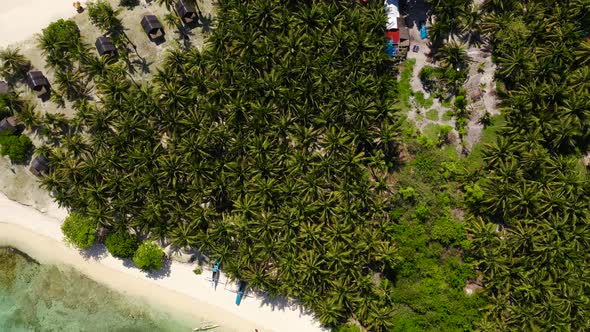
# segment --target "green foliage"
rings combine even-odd
[[[98,27],[103,32],[107,32],[115,35],[121,29],[122,25],[121,21],[118,17],[121,9],[115,9],[111,6],[109,2],[105,0],[96,0],[98,1],[88,2],[87,5],[87,9],[88,15],[92,24]]]
[[[430,109],[432,110],[427,111],[426,116],[426,118],[432,121],[438,121],[439,119],[439,115],[438,110],[434,109]]]
[[[193,271],[194,274],[197,275],[201,275],[202,273],[202,269],[200,268],[195,268]]]
[[[368,331],[391,331],[398,325],[423,331],[470,330],[479,316],[473,302],[453,287],[447,257],[464,255],[457,246],[444,246],[429,235],[434,223],[460,202],[459,185],[442,176],[442,163],[456,157],[448,149],[426,148],[416,143],[410,122],[399,123],[396,108],[408,100],[412,90],[399,88],[383,53],[383,5],[356,6],[347,1],[253,1],[219,1],[216,27],[204,49],[173,49],[167,54],[153,80],[143,80],[139,88],[118,65],[106,66],[90,59],[92,66],[81,66],[82,75],[92,77],[97,102],[77,101],[75,121],[53,115],[43,116],[43,133],[48,142],[59,141],[50,153],[52,173],[42,181],[62,205],[92,214],[103,224],[124,226],[142,231],[141,235],[197,249],[223,262],[224,273],[248,282],[251,287],[274,295],[299,299],[326,327],[335,327],[355,319]],[[133,261],[146,270],[161,262],[161,251],[149,242],[138,249]],[[399,188],[415,190],[413,195],[393,195]],[[146,255],[143,246],[149,246],[160,254]],[[434,126],[431,139],[437,141],[440,127]],[[407,159],[400,158],[400,148],[407,148]],[[410,70],[406,71],[403,84],[409,84]]]
[[[42,30],[42,34],[38,38],[38,43],[44,54],[49,65],[55,68],[71,68],[72,61],[79,59],[80,55],[81,55],[79,47],[81,37],[79,29],[77,25],[74,21],[61,19],[52,23],[46,28]]]
[[[8,48],[0,50],[0,76],[10,81],[20,80],[24,79],[27,72],[31,68],[31,64],[29,60],[23,55],[18,48]],[[4,97],[1,94],[0,97]]]
[[[587,44],[581,33],[590,23],[589,7],[580,1],[555,1],[545,11],[546,2],[537,0],[525,4],[515,1],[491,1],[483,7],[488,18],[490,42],[497,68],[497,85],[505,121],[501,129],[488,132],[493,141],[482,152],[483,167],[475,167],[469,176],[478,182],[464,188],[472,201],[469,218],[470,222],[471,253],[481,272],[489,300],[480,329],[490,331],[546,330],[581,331],[590,330],[590,308],[587,304],[588,285],[590,281],[588,273],[589,195],[588,169],[580,168],[579,156],[588,151],[590,123],[586,114],[587,104],[577,102],[588,97],[590,82],[587,78]],[[566,33],[552,33],[557,25],[566,29]]]
[[[483,201],[485,193],[482,189],[477,183],[473,183],[472,185],[467,184],[464,188],[465,192],[465,196],[466,202],[467,202],[474,205],[481,203]]]
[[[457,243],[465,238],[465,233],[462,225],[449,217],[444,217],[436,220],[431,231],[431,235],[432,239],[439,241],[443,244],[447,245]]]
[[[404,61],[402,65],[402,69],[398,86],[399,95],[399,99],[402,106],[402,111],[409,111],[411,107],[410,106],[410,97],[413,92],[410,83],[412,77],[413,71],[416,61],[415,59],[409,59]]]
[[[419,91],[414,94],[415,99],[418,104],[422,107],[426,109],[430,108],[433,104],[434,100],[433,102],[432,96],[427,99],[426,99],[423,92]],[[435,121],[438,120],[438,114],[435,119],[430,119]],[[427,113],[427,117],[428,119],[428,115]]]
[[[449,134],[450,134],[453,128],[451,126],[447,125],[441,125],[439,129],[438,139],[439,145],[446,144],[448,141]]]
[[[108,250],[114,257],[125,258],[129,258],[133,257],[135,253],[139,246],[139,242],[137,236],[130,234],[125,231],[116,231],[108,234],[105,240],[105,244]]]
[[[339,326],[332,331],[336,332],[361,332],[361,330],[358,326],[351,323],[348,324]]]
[[[138,248],[133,257],[133,262],[141,269],[145,271],[154,270],[159,270],[162,268],[163,264],[164,253],[161,248],[157,245],[149,241],[144,241]]]
[[[442,119],[444,121],[451,121],[454,116],[454,112],[452,110],[448,110],[450,111],[447,111],[443,114]]]
[[[423,221],[424,220],[426,220],[429,215],[429,210],[426,206],[422,205],[420,205],[416,207],[413,217]]]
[[[7,132],[0,134],[0,154],[4,156],[8,155],[11,161],[16,164],[20,164],[25,163],[30,155],[32,154],[34,146],[28,136],[22,134],[20,135],[14,135]]]
[[[65,220],[61,227],[63,233],[67,242],[82,250],[87,250],[95,243],[96,237],[96,230],[97,224],[96,220],[90,217],[82,215],[78,213],[71,213]]]
[[[466,99],[464,95],[458,95],[454,100],[454,107],[458,110],[463,110],[466,108],[467,104],[467,103]]]

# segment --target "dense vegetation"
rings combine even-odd
[[[484,5],[486,16],[483,26],[499,67],[497,76],[507,88],[502,97],[502,109],[507,122],[497,142],[486,149],[484,154],[485,166],[473,175],[474,183],[467,188],[472,192],[479,187],[481,194],[473,196],[472,209],[475,215],[472,228],[474,253],[479,261],[490,303],[480,327],[487,331],[590,331],[590,269],[588,265],[590,261],[590,179],[587,170],[580,161],[590,142],[590,80],[588,28],[590,24],[590,3],[586,1],[532,1],[486,1]]]
[[[443,330],[470,329],[477,318],[478,297],[466,297],[462,290],[466,278],[473,277],[471,266],[463,262],[462,253],[468,244],[461,223],[451,212],[460,194],[458,182],[451,181],[455,152],[440,154],[416,143],[410,134],[404,140],[395,114],[397,81],[382,49],[384,17],[380,2],[362,6],[347,1],[335,2],[224,1],[220,5],[217,26],[205,50],[172,50],[152,82],[134,82],[123,61],[111,63],[91,55],[71,23],[60,23],[61,28],[47,31],[69,31],[79,46],[54,45],[48,53],[62,54],[75,64],[66,69],[57,61],[49,61],[54,69],[78,78],[57,86],[58,93],[65,96],[84,95],[86,86],[95,86],[96,99],[74,98],[75,118],[44,118],[42,133],[59,141],[43,151],[51,161],[51,174],[42,181],[61,204],[99,221],[102,226],[172,243],[178,247],[194,247],[223,262],[223,268],[232,278],[247,280],[252,288],[301,300],[326,326],[335,326],[354,320],[372,331]],[[403,167],[398,155],[401,142],[417,159]],[[96,22],[113,22],[100,13]]]
[[[588,5],[581,1],[485,1],[481,10],[467,0],[431,1],[437,20],[431,31],[439,68],[424,76],[447,97],[455,94],[454,109],[466,123],[469,116],[461,85],[467,73],[464,45],[444,42],[448,37],[469,44],[488,43],[498,64],[506,124],[498,140],[483,152],[484,166],[458,157],[440,132],[437,143],[414,135],[412,127],[398,118],[396,108],[406,106],[404,94],[399,105],[396,78],[383,53],[383,7],[378,0],[362,6],[350,1],[227,1],[219,2],[217,25],[203,52],[192,48],[171,50],[151,82],[139,82],[129,73],[125,51],[119,63],[91,55],[74,23],[65,21],[45,30],[39,42],[56,74],[58,95],[74,101],[75,118],[45,115],[40,125],[49,147],[40,150],[49,157],[52,173],[42,181],[60,203],[112,230],[114,234],[136,234],[181,248],[192,247],[222,261],[224,272],[270,294],[297,298],[328,327],[353,322],[373,331],[537,330],[584,330],[588,327],[589,189],[588,173],[578,160],[588,148],[588,48]],[[106,34],[119,35],[118,49],[133,44],[123,36],[117,12],[98,5],[95,22]],[[135,253],[134,262],[143,269],[158,268],[163,252],[148,240]],[[483,278],[487,296],[464,296],[465,281]],[[463,222],[461,216],[466,203],[470,218]]]

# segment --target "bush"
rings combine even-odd
[[[133,258],[133,262],[141,269],[145,271],[152,270],[158,270],[162,268],[163,262],[164,253],[159,246],[151,242],[147,241],[141,244],[135,253]]]
[[[419,77],[421,81],[426,82],[430,81],[434,79],[438,79],[440,77],[439,70],[436,68],[432,66],[426,65],[421,70],[419,74]]]
[[[0,136],[0,154],[4,156],[8,155],[12,163],[24,163],[32,152],[33,148],[33,145],[30,139],[25,135],[16,135],[5,133]]]
[[[464,95],[459,95],[455,98],[454,103],[454,105],[457,110],[464,110],[467,106],[467,101]]]
[[[202,270],[199,268],[195,268],[193,271],[193,272],[195,275],[199,275],[202,274]]]
[[[451,132],[453,128],[451,126],[447,125],[442,125],[439,129],[439,144],[446,144],[448,141],[448,136],[450,132]]]
[[[61,227],[63,233],[65,237],[66,242],[84,250],[88,249],[95,243],[96,237],[96,230],[97,224],[95,220],[77,213],[71,213],[64,222]]]
[[[415,189],[412,187],[408,187],[404,188],[400,188],[399,191],[398,191],[403,200],[411,200],[415,197],[416,193]]]
[[[483,200],[485,192],[483,190],[477,183],[473,183],[475,184],[469,185],[470,184],[465,185],[465,194],[466,192],[465,198],[467,202],[473,205],[477,205]]]
[[[118,232],[109,233],[106,238],[105,243],[108,250],[114,257],[125,258],[129,258],[133,257],[139,246],[139,242],[136,236],[132,235],[127,232],[123,231],[116,231]]]
[[[78,59],[80,55],[78,52],[78,46],[80,42],[80,32],[77,25],[74,21],[61,19],[50,24],[47,28],[43,29],[42,35],[40,39],[41,48],[47,52],[47,59],[50,65],[62,68],[69,68],[71,65],[72,59]]]
[[[455,221],[449,217],[445,217],[437,220],[435,222],[431,232],[431,238],[440,242],[443,244],[451,244],[455,242],[463,240],[465,236],[464,230],[461,224]]]
[[[430,213],[429,209],[426,206],[422,205],[418,205],[415,210],[414,217],[420,220],[426,220]]]

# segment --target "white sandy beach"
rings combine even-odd
[[[76,14],[73,5],[73,0],[0,0],[0,47],[4,47],[26,39],[39,32],[50,23],[61,18],[66,18]],[[86,0],[79,0],[82,5],[86,4]]]
[[[98,258],[85,258],[76,250],[64,244],[60,228],[61,220],[46,213],[42,213],[31,207],[25,206],[11,200],[0,192],[0,245],[15,247],[42,263],[70,266],[98,282],[123,293],[140,297],[150,303],[196,320],[203,319],[219,323],[223,328],[239,331],[252,331],[256,328],[260,331],[298,331],[323,331],[311,316],[302,314],[298,308],[274,308],[270,305],[263,304],[263,300],[250,295],[243,300],[240,306],[235,305],[234,285],[223,285],[227,278],[222,275],[217,290],[213,289],[211,282],[206,279],[211,273],[206,270],[197,277],[192,271],[197,264],[171,263],[168,277],[156,278],[150,277],[136,268],[125,266],[123,261],[106,254]],[[53,209],[51,214],[64,215],[63,210]]]

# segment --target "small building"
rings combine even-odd
[[[43,156],[39,156],[32,161],[29,169],[31,173],[38,177],[40,177],[47,174],[49,170],[49,164],[48,160],[44,157]]]
[[[50,89],[50,85],[47,79],[41,71],[29,71],[27,74],[27,83],[30,88],[36,93],[38,97],[42,97],[48,93]]]
[[[0,134],[7,132],[11,133],[15,133],[17,130],[17,121],[16,117],[12,116],[11,117],[7,117],[0,121]]]
[[[186,2],[186,0],[178,0],[175,7],[176,7],[177,12],[182,19],[184,23],[188,24],[193,22],[193,21],[197,19],[197,13],[194,7]]]
[[[164,30],[161,24],[158,19],[155,15],[145,15],[141,21],[141,25],[151,41],[152,40],[160,38],[164,36]]]
[[[0,95],[4,95],[8,94],[10,88],[9,87],[8,83],[5,81],[0,81]]]
[[[110,38],[103,36],[96,38],[95,46],[100,56],[107,55],[111,57],[113,57],[117,55],[117,51]]]
[[[399,9],[399,0],[384,0],[385,10],[387,18],[385,33],[386,39],[386,52],[391,58],[403,56],[403,53],[406,54],[410,44],[409,39],[409,32],[401,15]],[[406,52],[399,52],[402,50]]]

